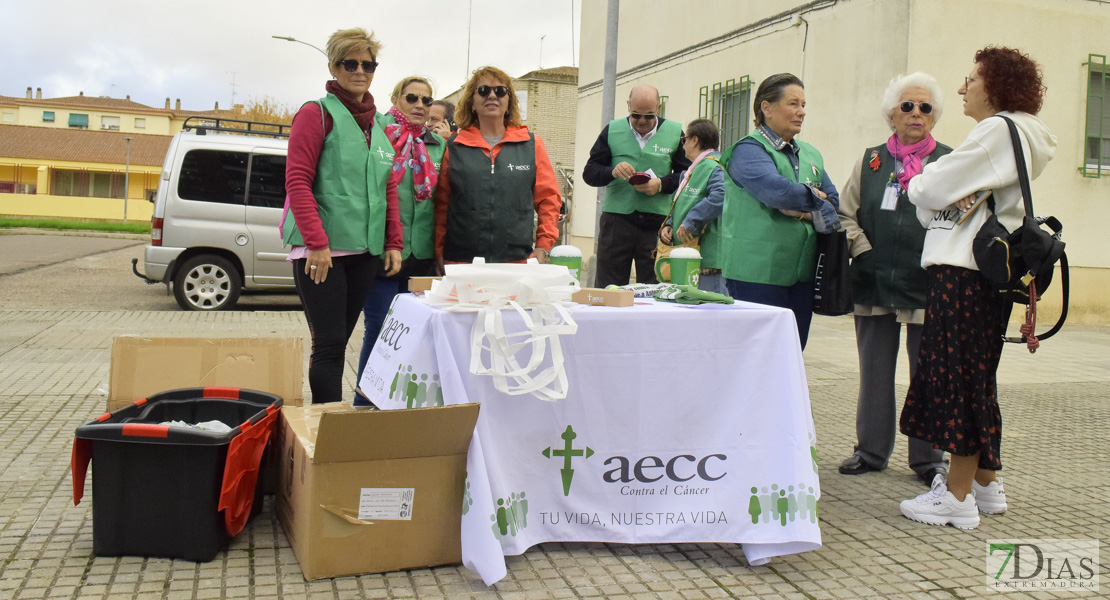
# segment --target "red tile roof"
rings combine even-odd
[[[128,99],[120,99],[116,98],[83,96],[52,98],[34,99],[0,96],[0,104],[30,106],[78,108],[79,109],[109,111],[165,114],[169,112],[165,109],[152,107],[135,102]]]
[[[164,115],[174,119],[183,119],[189,116],[217,116],[234,119],[236,114],[240,114],[235,108],[219,110],[194,110],[158,108],[145,105],[126,99],[106,97],[77,96],[53,98],[31,99],[20,97],[12,97],[0,95],[0,105],[15,106],[36,106],[48,108],[58,108],[101,111]]]
[[[124,138],[130,136],[130,162],[134,165],[161,167],[173,136],[125,133],[109,131],[10,125],[0,125],[0,162],[7,162],[12,159],[27,160],[51,160],[116,164],[124,165],[127,148]]]

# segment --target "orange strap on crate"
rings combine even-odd
[[[71,456],[71,467],[74,505],[77,506],[83,497],[85,483],[88,468],[92,458],[93,450],[92,440],[87,439],[75,438]]]
[[[203,398],[213,398],[240,399],[240,392],[241,388],[233,387],[205,387],[203,390]]]
[[[252,426],[249,421],[239,426],[241,432],[233,438],[228,449],[218,508],[224,511],[225,528],[229,536],[233,537],[243,530],[252,510],[262,454],[271,435],[275,428],[279,410],[268,411],[268,415]]]

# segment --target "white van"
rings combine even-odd
[[[155,200],[150,243],[144,251],[144,274],[138,271],[137,258],[132,262],[135,274],[151,283],[171,285],[178,304],[185,310],[226,310],[235,306],[242,290],[294,290],[292,267],[286,260],[291,247],[283,245],[278,227],[285,201],[285,170],[289,126],[207,117],[190,117],[171,143],[163,167]]]

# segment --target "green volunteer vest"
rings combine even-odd
[[[917,219],[916,208],[902,190],[895,210],[885,210],[881,208],[884,191],[894,175],[895,160],[884,144],[864,151],[860,182],[860,205],[855,219],[865,233],[873,249],[852,260],[851,273],[854,302],[859,304],[897,308],[925,308],[927,284],[926,272],[919,264],[926,231]],[[938,143],[928,160],[932,161],[951,152],[951,148]],[[878,170],[871,169],[873,151],[877,152]]]
[[[333,119],[333,128],[325,138],[318,162],[313,192],[324,229],[328,236],[330,249],[351,252],[368,251],[372,254],[381,255],[384,248],[386,205],[386,186],[392,163],[390,156],[393,151],[378,120],[372,126],[369,148],[365,136],[348,110],[335,95],[329,94],[317,102]],[[288,213],[283,229],[283,240],[286,244],[305,245],[292,213]]]
[[[679,142],[682,132],[681,124],[667,119],[659,125],[657,131],[641,150],[639,144],[627,118],[610,121],[608,132],[608,143],[612,156],[611,168],[622,162],[628,162],[639,172],[645,172],[650,168],[659,178],[671,173],[672,154],[681,150]],[[625,180],[615,179],[607,185],[602,208],[603,212],[629,214],[636,211],[664,215],[669,212],[670,202],[665,194],[650,196],[639,192]]]
[[[673,218],[672,235],[684,221],[690,210],[708,195],[707,184],[713,171],[720,168],[719,158],[715,156],[708,156],[697,165],[675,203]],[[718,219],[709,223],[701,234],[699,240],[700,252],[702,256],[701,268],[720,268],[719,252],[720,238]]]
[[[529,133],[529,140],[521,142],[502,142],[500,151],[492,165],[483,149],[457,143],[454,135],[447,141],[450,164],[448,175],[452,191],[447,212],[443,257],[446,261],[469,262],[480,255],[490,262],[524,261],[532,252],[535,209],[533,190],[536,182],[535,137]]]
[[[766,206],[745,190],[735,184],[731,177],[725,177],[726,201],[721,220],[722,241],[720,251],[722,272],[725,278],[745,282],[785,286],[814,280],[816,261],[816,234],[812,223],[807,220],[796,220]],[[819,152],[807,143],[797,140],[800,149],[798,173],[783,153],[778,151],[757,131],[742,139],[756,139],[772,158],[779,174],[793,182],[819,185],[822,179],[823,161]],[[722,158],[721,164],[727,166],[735,147],[735,143]]]
[[[411,169],[406,169],[405,175],[398,184],[398,190],[400,217],[403,228],[403,243],[402,258],[407,259],[411,254],[419,259],[429,259],[434,257],[435,228],[434,217],[434,202],[431,198],[421,201],[416,201]],[[431,133],[437,144],[425,144],[430,158],[438,173],[446,147],[444,139],[437,134]],[[392,115],[387,113],[379,116],[382,128],[396,122]],[[393,151],[389,153],[392,160]]]

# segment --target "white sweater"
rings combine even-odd
[[[958,200],[981,191],[992,190],[998,219],[1010,232],[1019,227],[1025,214],[1012,142],[1007,125],[1001,118],[990,117],[979,122],[963,143],[952,152],[926,165],[922,173],[911,179],[908,189],[908,198],[917,208],[918,218],[927,230],[921,261],[923,267],[934,265],[950,265],[979,270],[972,256],[972,242],[981,225],[990,214],[985,202],[961,224],[956,224],[960,213],[954,205]],[[1055,153],[1057,139],[1037,117],[1023,112],[1002,112],[1017,124],[1030,177],[1037,178]]]

